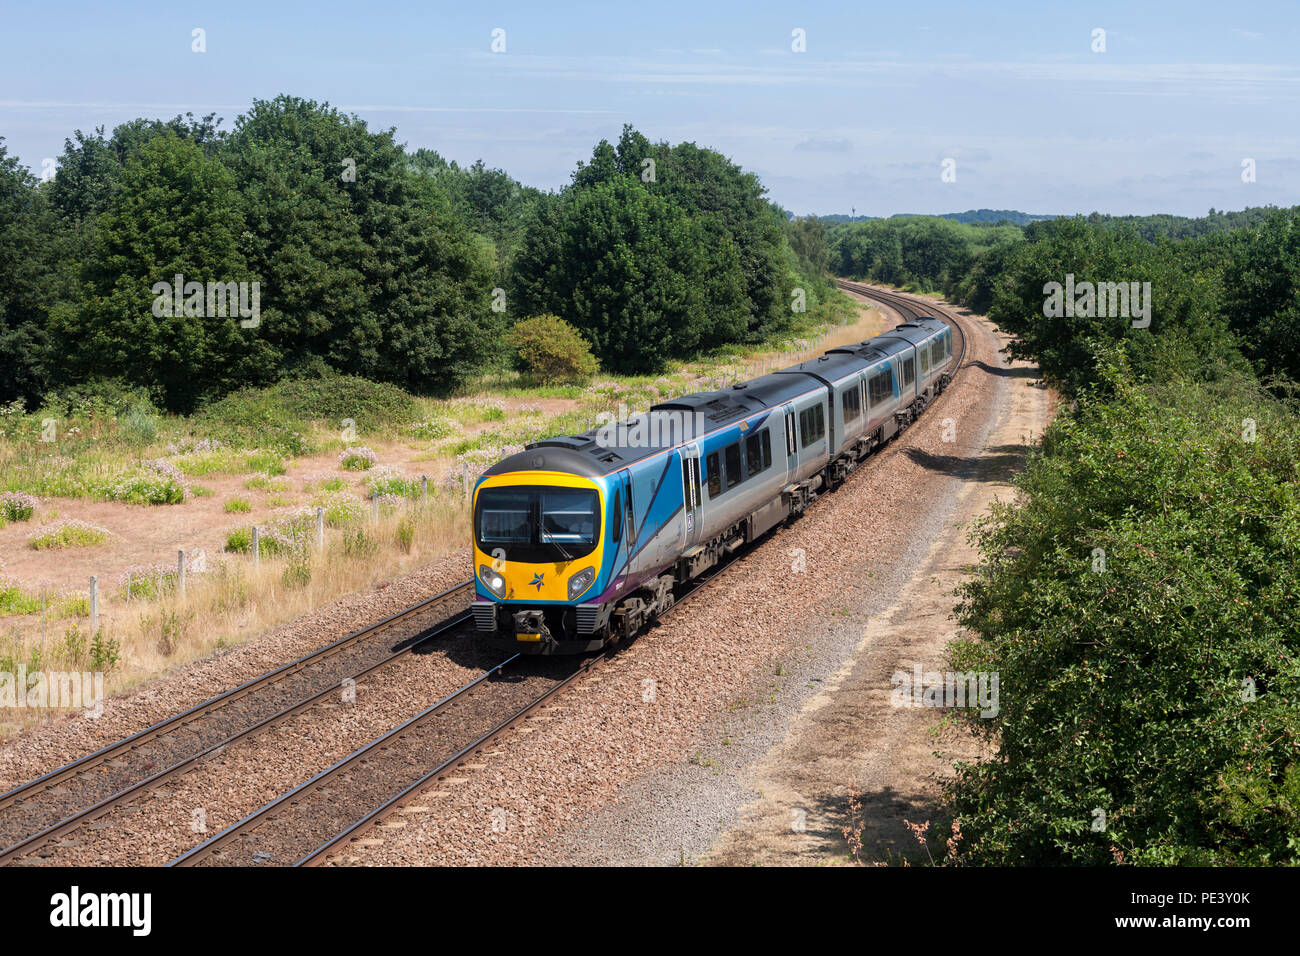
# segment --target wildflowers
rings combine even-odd
[[[365,446],[360,447],[348,447],[339,456],[340,467],[346,470],[368,470],[377,463],[377,456],[374,451]]]
[[[27,535],[28,546],[35,550],[58,549],[68,547],[85,547],[104,543],[112,535],[107,529],[76,519],[66,519],[54,525],[39,529]]]
[[[0,493],[0,517],[9,521],[28,521],[33,515],[39,500],[34,496],[23,492],[15,492],[11,491]]]
[[[418,492],[418,483],[408,477],[398,469],[387,465],[381,465],[371,470],[364,480],[364,484],[371,496],[410,497]]]
[[[141,470],[125,477],[105,489],[104,497],[110,500],[141,504],[177,504],[193,496],[185,477],[176,465],[166,459],[154,459],[141,462]]]

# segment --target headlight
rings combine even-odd
[[[595,572],[593,568],[587,568],[574,575],[569,579],[568,586],[568,595],[570,601],[574,600],[589,588],[594,580]]]
[[[482,583],[496,596],[504,599],[505,595],[505,580],[503,575],[486,565],[481,565],[479,570]]]

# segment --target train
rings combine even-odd
[[[880,335],[719,390],[694,393],[653,405],[647,412],[579,434],[538,440],[486,469],[474,482],[471,501],[475,597],[470,609],[481,640],[525,654],[581,654],[624,642],[671,607],[684,586],[747,544],[801,515],[816,497],[839,486],[867,457],[908,427],[950,383],[955,367],[952,326],[935,316],[917,316]]]

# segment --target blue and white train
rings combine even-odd
[[[476,598],[472,608],[477,629],[493,641],[525,653],[549,654],[586,652],[625,639],[672,605],[678,587],[784,521],[802,513],[815,496],[835,487],[876,449],[908,426],[948,384],[955,369],[952,327],[936,317],[918,317],[874,338],[719,391],[691,394],[655,405],[645,414],[583,434],[542,440],[490,467],[475,483],[472,502]]]

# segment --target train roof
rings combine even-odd
[[[830,350],[824,354],[725,389],[693,393],[652,405],[649,412],[576,435],[553,437],[527,445],[525,450],[494,464],[483,473],[488,476],[517,471],[554,471],[588,477],[602,476],[669,449],[807,394],[815,381],[836,382],[870,364],[887,359],[933,336],[948,325],[935,317],[921,317],[867,341]],[[636,443],[619,440],[619,436],[638,436]]]
[[[775,376],[787,376],[800,373],[813,376],[828,383],[838,381],[854,373],[862,370],[863,360],[861,356],[834,350],[775,373]]]

